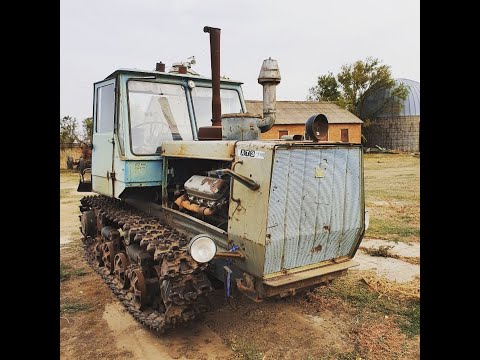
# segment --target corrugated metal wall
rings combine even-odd
[[[357,147],[353,148],[333,148],[306,148],[277,149],[274,160],[269,205],[267,232],[270,238],[266,245],[265,274],[312,264],[349,254],[360,234],[361,226],[362,195],[361,168],[361,149]],[[322,177],[314,176],[323,173]]]

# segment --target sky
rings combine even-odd
[[[336,73],[342,65],[372,56],[378,58],[390,66],[394,78],[404,78],[420,81],[420,0],[296,0],[292,1],[254,0],[231,1],[225,0],[60,0],[60,117],[70,115],[79,121],[92,115],[93,83],[103,79],[118,68],[134,68],[153,71],[156,62],[162,61],[169,68],[171,64],[195,56],[197,62],[192,69],[210,78],[209,34],[203,32],[203,26],[221,27],[221,75],[244,82],[242,86],[245,100],[262,100],[262,88],[257,82],[262,61],[269,57],[278,60],[282,80],[277,89],[277,100],[305,100],[309,89],[316,84],[317,77],[330,71]]]

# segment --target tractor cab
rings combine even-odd
[[[132,189],[145,188],[145,191],[154,192],[161,186],[163,165],[160,151],[163,141],[174,141],[198,140],[199,128],[211,126],[212,116],[212,81],[208,78],[183,72],[182,66],[177,67],[173,72],[158,71],[165,68],[158,68],[154,71],[145,71],[134,69],[118,69],[104,80],[94,84],[93,132],[91,182],[82,176],[78,191],[93,191],[105,195],[118,198]],[[221,107],[222,113],[245,113],[246,108],[241,88],[242,83],[221,78],[220,85]]]

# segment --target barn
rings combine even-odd
[[[305,135],[305,123],[311,115],[320,114],[324,114],[327,118],[329,124],[328,131],[328,141],[339,141],[354,143],[361,143],[361,134],[363,121],[350,112],[330,102],[298,101],[276,101],[277,108],[275,125],[268,131],[261,134],[263,139],[279,139],[284,135]],[[263,102],[255,100],[246,100],[247,112],[262,114],[263,110]]]

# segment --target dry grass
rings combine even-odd
[[[400,256],[389,251],[394,247],[392,246],[382,245],[377,248],[375,247],[366,248],[364,247],[360,247],[358,248],[371,256],[378,257],[384,257],[399,258]]]
[[[298,303],[308,313],[316,312],[322,315],[330,311],[338,315],[340,320],[347,313],[350,318],[350,330],[342,332],[353,346],[351,351],[335,352],[324,358],[345,360],[412,359],[419,358],[420,303],[419,296],[419,280],[417,279],[409,283],[398,283],[386,281],[377,277],[373,271],[352,271],[345,276],[334,280],[331,284],[317,288],[306,294]]]
[[[254,344],[250,341],[246,341],[234,335],[228,342],[228,344],[235,353],[235,359],[256,360],[261,360],[264,358],[264,354],[258,350]]]
[[[420,257],[412,257],[400,256],[399,259],[403,261],[407,262],[414,265],[420,265]]]
[[[318,296],[338,298],[346,302],[362,315],[364,311],[383,314],[387,316],[394,316],[396,322],[402,332],[409,337],[418,335],[420,330],[420,280],[417,278],[410,282],[406,283],[402,283],[392,282],[379,277],[372,271],[352,271],[345,276],[335,280],[329,286],[317,288],[313,293]],[[348,308],[343,307],[342,311],[348,311]]]
[[[370,213],[370,226],[366,233],[366,238],[379,238],[389,240],[408,242],[420,240],[420,161],[418,157],[407,154],[365,154],[364,160],[365,174],[365,187],[366,205]]]
[[[410,359],[415,358],[419,351],[413,346],[408,346],[409,342],[405,335],[401,332],[394,322],[394,318],[384,317],[383,321],[371,322],[361,324],[355,331],[358,351],[363,355],[362,359],[365,358],[371,360],[398,359]]]
[[[75,170],[61,169],[60,170],[60,181],[61,185],[64,184],[69,184],[73,182],[71,181],[77,182],[77,179],[79,179],[79,172]],[[62,188],[62,185],[60,191],[68,190],[69,189]]]
[[[402,261],[415,265],[420,265],[420,257],[415,257],[401,256],[390,251],[393,247],[394,246],[382,245],[377,248],[373,247],[368,248],[360,246],[359,249],[371,256],[386,257],[388,257],[402,260]]]
[[[420,279],[416,277],[413,281],[405,283],[392,282],[382,277],[379,277],[373,274],[369,274],[362,277],[362,281],[363,281],[374,291],[379,294],[379,298],[385,296],[388,298],[397,297],[403,298],[407,300],[415,300],[420,299]]]

